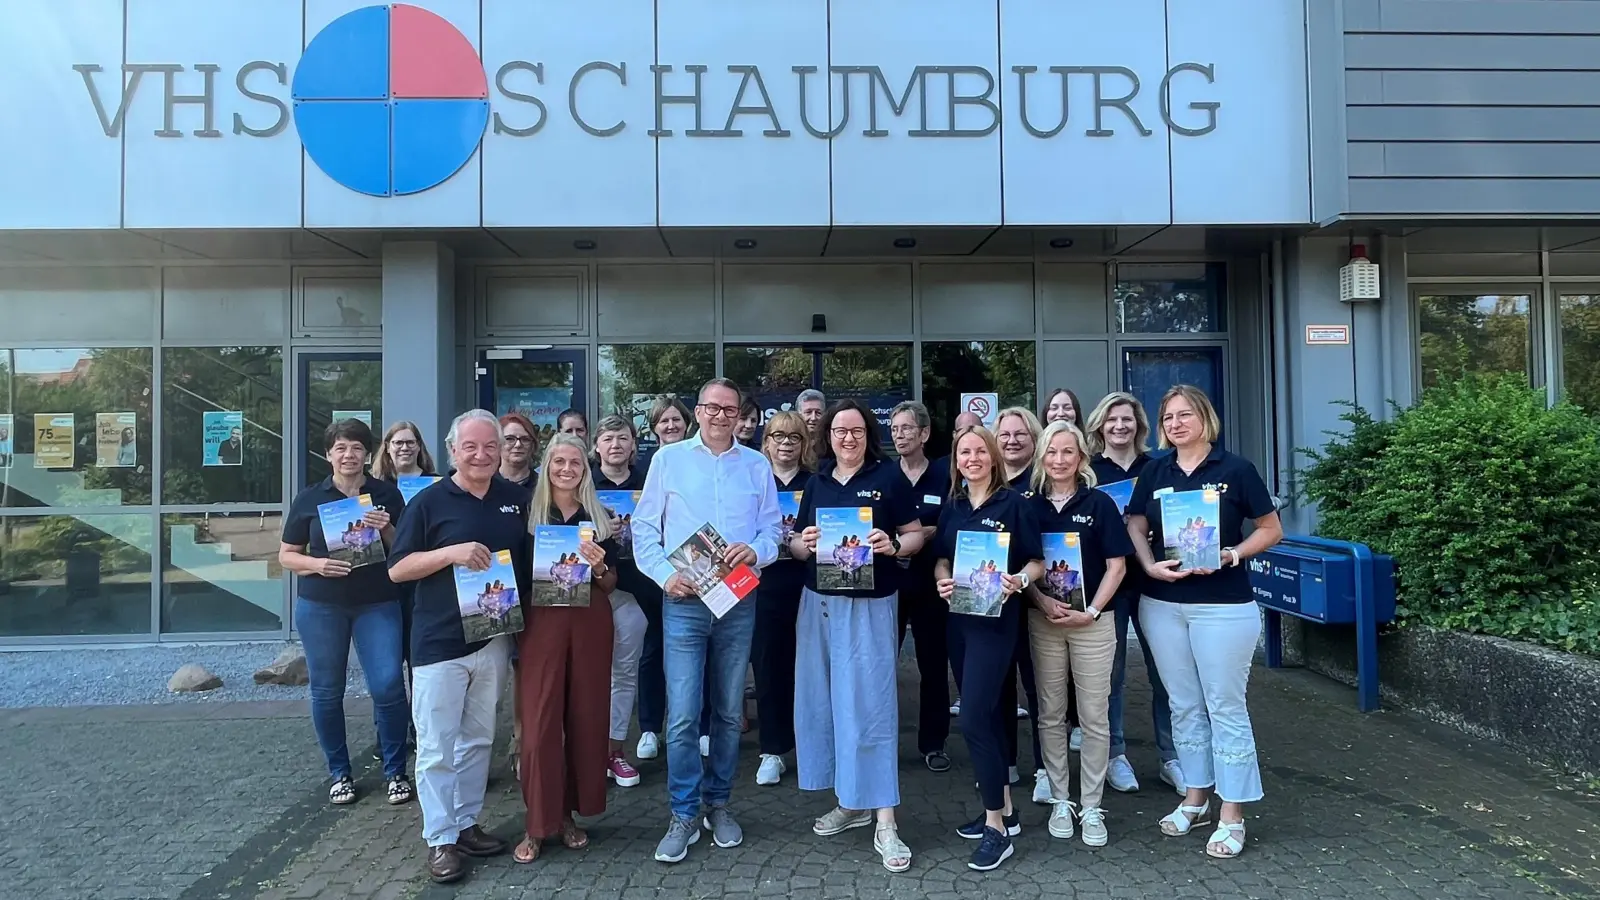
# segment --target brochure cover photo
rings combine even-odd
[[[754,590],[760,580],[748,565],[728,566],[723,557],[728,544],[712,525],[706,523],[669,554],[668,558],[678,572],[688,578],[709,610],[719,619]]]
[[[530,602],[532,606],[557,607],[586,607],[590,605],[591,567],[578,550],[582,541],[594,539],[594,528],[590,522],[577,525],[535,525],[533,541],[533,577]]]
[[[378,529],[365,523],[362,518],[373,508],[371,495],[363,494],[318,506],[318,515],[330,558],[346,562],[354,568],[381,562],[387,557]]]
[[[1046,533],[1042,535],[1045,570],[1044,579],[1036,586],[1046,595],[1067,604],[1074,610],[1082,611],[1086,610],[1086,595],[1083,573],[1082,555],[1080,535],[1076,532],[1061,533]]]
[[[519,599],[510,550],[501,550],[491,554],[491,567],[482,571],[475,571],[463,566],[454,566],[454,573],[464,638],[468,643],[481,641],[504,634],[513,634],[524,630],[524,618]]]
[[[425,488],[439,481],[441,476],[433,475],[416,475],[412,476],[398,476],[396,483],[397,487],[401,494],[404,501],[409,504],[414,497]]]
[[[1100,491],[1112,497],[1120,511],[1125,515],[1137,481],[1137,477],[1098,486]]]
[[[872,551],[865,539],[873,527],[872,507],[854,508],[821,508],[816,510],[816,524],[820,532],[816,548],[816,580],[819,591],[842,590],[873,591],[875,576],[872,560]]]
[[[1003,532],[988,532],[958,531],[955,557],[952,563],[952,574],[956,587],[950,601],[950,612],[987,617],[998,617],[1002,611],[1004,595],[1003,584],[1011,534]]]
[[[800,500],[803,492],[779,492],[777,495],[781,518],[781,527],[778,545],[778,560],[793,559],[788,544],[796,528]]]
[[[1217,526],[1220,520],[1220,495],[1214,489],[1167,493],[1160,498],[1165,559],[1180,561],[1179,571],[1221,568],[1220,537]]]
[[[621,522],[614,536],[619,548],[619,559],[633,559],[633,547],[631,529],[633,515],[642,491],[609,490],[596,492],[600,503]]]

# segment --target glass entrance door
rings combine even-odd
[[[369,353],[305,353],[300,355],[300,405],[301,485],[314,484],[332,473],[324,452],[323,437],[325,429],[334,421],[349,418],[361,419],[371,428],[376,438],[381,439],[385,427],[382,412],[382,353]]]
[[[1124,384],[1126,390],[1140,400],[1150,417],[1152,430],[1159,431],[1158,415],[1161,398],[1170,387],[1180,384],[1193,385],[1203,390],[1213,403],[1220,421],[1226,422],[1224,387],[1223,347],[1214,345],[1197,345],[1186,347],[1124,347],[1122,351]],[[1218,441],[1219,447],[1224,443],[1227,429]]]
[[[888,444],[888,421],[894,405],[913,397],[910,344],[852,345],[804,344],[800,345],[729,345],[724,348],[724,374],[745,389],[761,408],[764,420],[780,410],[793,409],[798,393],[811,387],[823,392],[829,402],[848,398],[857,399],[870,407],[879,420],[884,440]]]
[[[544,447],[556,429],[557,419],[562,411],[569,408],[588,411],[588,382],[585,350],[577,348],[542,348],[538,349],[490,349],[483,352],[477,368],[478,400],[480,407],[501,415],[516,411],[526,415],[539,431],[540,447]]]

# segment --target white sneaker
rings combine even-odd
[[[699,737],[699,747],[700,755],[704,758],[709,757],[710,753],[710,738],[708,735]]]
[[[1069,747],[1072,752],[1080,752],[1083,744],[1083,734],[1082,729],[1078,727],[1074,727],[1071,731],[1069,739]]]
[[[636,749],[636,756],[640,759],[654,759],[659,755],[660,743],[658,735],[651,732],[644,732],[639,739]]]
[[[1052,786],[1047,771],[1043,769],[1037,769],[1035,775],[1035,784],[1033,790],[1032,799],[1034,803],[1044,805],[1052,803],[1053,799]]]
[[[1131,765],[1123,754],[1109,760],[1107,774],[1107,782],[1112,789],[1124,793],[1138,791],[1140,786]]]
[[[786,765],[781,756],[775,755],[762,754],[760,763],[756,777],[756,784],[766,786],[779,784],[782,776],[786,771]]]
[[[1179,762],[1175,760],[1170,760],[1163,763],[1161,769],[1161,780],[1173,787],[1178,794],[1183,795],[1187,793],[1182,768]]]
[[[1019,704],[1016,710],[1016,718],[1019,720],[1024,720],[1029,718],[1029,713],[1026,707]]]
[[[1082,810],[1080,817],[1082,828],[1082,840],[1085,845],[1092,847],[1104,847],[1108,840],[1108,834],[1104,821],[1104,814],[1102,809],[1098,807],[1089,807]]]
[[[1052,837],[1060,839],[1071,839],[1074,835],[1074,804],[1066,801],[1060,801],[1055,804],[1047,824],[1047,828]]]
[[[960,715],[961,707],[961,701],[959,697],[949,706],[949,715],[953,717],[957,717]]]
[[[1008,773],[1008,783],[1015,786],[1020,780],[1020,776],[1018,768],[1015,766],[1010,766]]]

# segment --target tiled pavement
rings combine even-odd
[[[715,898],[1018,897],[1439,898],[1600,897],[1600,801],[1590,783],[1532,766],[1517,755],[1403,713],[1358,714],[1350,691],[1305,672],[1256,670],[1250,699],[1263,759],[1267,799],[1251,810],[1249,851],[1237,861],[1218,862],[1203,855],[1204,836],[1164,839],[1154,824],[1178,799],[1154,778],[1147,700],[1134,702],[1131,755],[1146,785],[1137,795],[1106,794],[1111,845],[1098,850],[1050,838],[1043,827],[1047,809],[1026,804],[1017,855],[997,872],[979,875],[964,867],[971,846],[951,832],[978,809],[960,737],[950,744],[957,768],[943,776],[928,773],[914,754],[913,722],[904,721],[902,834],[916,855],[911,872],[892,876],[879,866],[866,829],[826,840],[810,834],[809,821],[832,805],[829,795],[800,793],[793,785],[755,787],[753,736],[747,736],[733,806],[747,833],[743,847],[719,851],[703,840],[676,867],[655,863],[649,855],[666,824],[663,762],[644,763],[642,786],[612,792],[612,808],[591,827],[591,848],[578,854],[549,843],[535,866],[515,866],[508,856],[478,863],[469,880],[454,886],[431,886],[423,875],[417,806],[389,808],[370,794],[352,808],[328,808],[318,755],[301,703],[232,704],[0,711],[0,897],[74,900],[288,898]],[[507,837],[519,829],[522,809],[500,748],[484,824]],[[351,732],[366,747],[372,724],[352,707]],[[915,687],[910,669],[903,680],[902,709]],[[368,793],[379,786],[370,767],[361,782]]]

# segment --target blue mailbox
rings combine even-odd
[[[1248,561],[1252,591],[1265,613],[1265,654],[1267,667],[1276,668],[1282,665],[1281,615],[1290,615],[1319,624],[1354,624],[1357,634],[1358,707],[1365,712],[1379,708],[1377,649],[1377,626],[1395,619],[1394,567],[1392,557],[1374,553],[1365,545],[1310,536],[1286,536],[1278,545]]]

